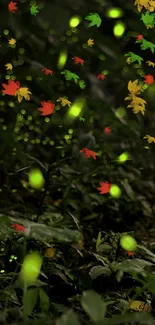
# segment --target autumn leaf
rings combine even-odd
[[[16,43],[16,39],[12,38],[11,39],[10,38],[8,42],[9,44],[10,45],[15,45]]]
[[[11,1],[8,5],[8,8],[9,12],[13,12],[17,11],[18,7],[17,9],[17,2],[15,2]]]
[[[42,117],[43,116],[44,116],[52,114],[54,110],[55,104],[54,104],[50,101],[43,101],[42,103],[41,101],[41,106],[43,106],[37,109],[41,112]]]
[[[11,63],[7,63],[6,65],[5,63],[6,70],[12,70],[13,68],[12,64]]]
[[[63,106],[66,106],[66,104],[69,108],[71,104],[71,103],[67,98],[63,97],[59,97],[59,99],[57,99],[57,102],[61,102],[62,107]]]
[[[19,224],[12,224],[12,226],[10,227],[14,228],[17,232],[21,232],[19,231],[25,232],[26,230],[27,229],[23,226]]]
[[[3,91],[2,89],[2,93],[12,96],[14,96],[16,92],[20,87],[20,84],[17,80],[16,82],[11,80],[10,81],[9,79],[8,84],[7,84],[2,83],[2,85],[4,89]]]
[[[145,80],[144,78],[144,83],[148,84],[149,85],[153,83],[154,82],[154,78],[153,75],[149,74],[150,75],[146,75],[144,76]]]
[[[149,136],[151,135],[147,135],[143,137],[143,139],[147,139],[147,142],[150,143],[154,142],[155,144],[155,137]]]
[[[82,148],[84,149],[80,150],[80,153],[84,153],[85,158],[88,158],[93,157],[94,160],[96,160],[96,152],[90,150],[86,148]]]
[[[17,96],[19,104],[21,102],[23,98],[26,98],[24,99],[29,101],[30,99],[30,95],[32,94],[27,87],[22,87],[20,88],[19,88],[15,94],[15,96]]]
[[[107,79],[105,78],[107,77],[103,74],[98,74],[97,78],[103,80]]]
[[[154,67],[155,65],[155,63],[152,62],[148,60],[148,61],[145,62],[149,65],[147,66],[151,66]]]
[[[84,60],[76,56],[72,58],[72,61],[73,59],[75,64],[79,64],[83,65],[84,64]]]
[[[140,91],[142,87],[141,85],[138,85],[138,80],[133,81],[132,83],[131,79],[128,83],[128,89],[131,94],[140,94]]]
[[[78,75],[75,74],[68,70],[64,70],[64,71],[60,73],[63,74],[64,74],[67,81],[68,80],[73,80],[76,84],[78,81],[78,79],[80,79]]]
[[[104,133],[108,134],[111,133],[111,128],[109,126],[104,128]]]
[[[136,37],[137,42],[138,41],[141,41],[143,39],[143,35],[142,34],[138,34]]]
[[[101,187],[97,188],[100,192],[100,194],[104,194],[109,193],[111,186],[112,185],[107,182],[100,182],[100,186]]]
[[[52,70],[45,68],[42,69],[42,71],[46,74],[44,75],[49,75],[49,73],[52,77],[53,71]]]
[[[92,39],[88,39],[87,43],[89,47],[92,47],[94,44],[94,40]]]
[[[97,28],[101,25],[102,21],[100,17],[97,13],[88,13],[90,14],[86,16],[85,19],[91,22],[89,23],[88,27],[92,27],[96,25]]]

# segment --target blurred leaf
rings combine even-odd
[[[98,294],[94,291],[89,290],[84,292],[83,293],[81,301],[81,304],[85,311],[89,316],[93,322],[98,322],[103,320],[106,312],[106,305],[99,294]]]
[[[38,296],[38,288],[30,288],[29,290],[29,288],[24,292],[23,299],[24,316],[25,318],[27,317],[31,314],[36,304]]]
[[[78,320],[77,316],[74,312],[73,310],[69,310],[63,314],[56,322],[56,325],[78,325]]]
[[[39,290],[40,303],[41,309],[41,310],[46,313],[47,311],[48,313],[49,307],[49,298],[45,292],[41,287]]]
[[[111,275],[111,271],[109,267],[98,266],[94,266],[94,268],[93,266],[89,272],[89,274],[92,280],[96,279],[98,276],[102,275],[109,276]]]
[[[132,260],[128,259],[121,262],[117,265],[117,270],[119,270],[119,269],[123,271],[128,273],[133,272],[139,273],[143,272],[146,266],[150,266],[154,265],[153,263],[140,259],[134,259]]]
[[[132,200],[134,200],[134,193],[132,189],[132,188],[128,182],[122,181],[121,182],[121,183],[123,186],[127,194],[130,198]]]

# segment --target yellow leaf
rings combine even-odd
[[[155,65],[155,63],[154,63],[150,61],[146,61],[146,64],[147,62],[148,66],[150,66],[154,67]]]
[[[94,40],[92,39],[88,39],[87,43],[88,45],[88,46],[92,47],[94,44]]]
[[[152,309],[152,307],[144,302],[143,301],[133,300],[135,301],[131,301],[129,305],[129,309],[135,311],[151,311]]]
[[[22,87],[20,88],[19,88],[15,94],[15,96],[18,96],[18,102],[20,103],[24,97],[26,101],[27,100],[30,100],[30,95],[32,94],[27,87]]]
[[[142,138],[147,139],[147,142],[150,143],[154,142],[155,144],[155,137],[149,136],[151,135],[146,135],[146,136]]]
[[[12,45],[16,44],[16,40],[12,38],[10,39],[9,39],[8,43],[10,44],[8,45]]]
[[[6,65],[5,63],[6,70],[12,70],[13,68],[12,64],[11,63],[7,63]]]
[[[59,100],[58,98],[57,102],[61,102],[61,105],[64,106],[68,105],[69,108],[71,104],[71,102],[69,100],[64,97],[59,97]]]
[[[45,256],[51,258],[53,258],[55,255],[55,248],[51,247],[52,248],[47,248],[45,251]]]
[[[140,91],[142,87],[141,85],[138,85],[138,80],[133,81],[132,83],[131,79],[128,83],[128,91],[129,89],[130,93],[135,94],[140,94]]]

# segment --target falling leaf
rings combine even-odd
[[[44,116],[52,114],[54,110],[55,104],[54,104],[50,101],[43,101],[42,103],[41,101],[41,106],[43,106],[37,109],[41,112],[42,117],[43,116]]]
[[[125,54],[125,56],[129,56],[128,60],[129,58],[129,63],[133,63],[137,61],[140,66],[143,60],[143,58],[139,56],[132,52],[128,52],[130,53]]]
[[[105,78],[107,77],[103,74],[98,74],[97,78],[103,80],[107,79]]]
[[[17,80],[16,82],[11,80],[10,81],[9,79],[8,84],[4,84],[4,82],[2,85],[4,89],[3,91],[2,89],[2,93],[12,96],[14,96],[16,92],[20,87],[20,84]]]
[[[79,64],[83,65],[84,64],[84,60],[76,56],[72,58],[72,61],[73,59],[75,64]]]
[[[149,74],[150,75],[145,75],[144,78],[145,78],[144,83],[148,84],[149,85],[153,83],[154,82],[154,78],[153,75]]]
[[[66,106],[66,104],[69,108],[71,104],[71,103],[67,98],[63,97],[59,97],[59,99],[57,99],[57,102],[61,102],[62,107],[63,106]]]
[[[85,120],[85,118],[81,117],[80,116],[79,120],[84,122]]]
[[[12,70],[13,68],[12,64],[11,63],[7,63],[6,65],[5,63],[6,70]]]
[[[142,34],[138,34],[136,37],[137,41],[139,41],[143,39],[143,35]]]
[[[155,137],[149,136],[151,135],[145,135],[147,136],[143,137],[143,139],[147,139],[147,142],[150,143],[154,142],[155,144]]]
[[[25,230],[27,229],[23,226],[19,224],[12,224],[12,228],[13,228],[18,232],[22,231],[23,232],[27,231]]]
[[[45,68],[42,69],[42,71],[46,74],[44,75],[49,75],[49,73],[52,77],[53,71],[52,70]]]
[[[89,47],[92,47],[94,44],[94,40],[92,39],[88,39],[87,43]]]
[[[147,41],[148,40],[143,39],[141,45],[140,46],[142,50],[150,49],[153,54],[154,54],[155,45],[151,42]]]
[[[111,133],[111,128],[109,126],[104,128],[104,133],[108,134]]]
[[[21,102],[23,98],[26,98],[24,99],[29,101],[30,99],[30,95],[32,94],[27,87],[22,87],[20,88],[19,88],[15,94],[15,96],[17,96],[19,104]]]
[[[102,21],[100,17],[97,13],[88,13],[90,14],[86,16],[85,19],[91,22],[89,23],[88,27],[92,27],[96,25],[97,28],[100,27],[100,26],[102,22]]]
[[[80,79],[78,75],[75,74],[68,70],[64,70],[64,71],[60,73],[63,74],[64,74],[67,81],[68,80],[73,80],[76,84],[78,81],[78,79]]]
[[[79,85],[81,89],[85,89],[86,85],[85,81],[81,80],[80,82],[79,80]]]
[[[34,6],[33,4],[30,8],[30,12],[32,16],[33,15],[35,16],[39,13],[39,9],[38,6],[34,4]]]
[[[8,45],[15,45],[16,44],[16,40],[14,38],[10,38],[12,39],[9,39],[8,43],[10,44]]]
[[[100,192],[100,194],[105,194],[109,192],[111,187],[111,186],[112,185],[107,182],[100,182],[100,186],[101,187],[97,188]]]
[[[148,60],[148,61],[145,62],[149,65],[147,66],[151,66],[154,67],[155,65],[155,63],[152,62]]]
[[[135,95],[136,94],[140,94],[140,91],[142,87],[141,85],[138,85],[138,80],[133,81],[132,83],[131,79],[128,83],[128,89],[130,92],[130,93]]]
[[[17,11],[18,7],[17,9],[17,2],[15,2],[11,1],[8,5],[8,8],[9,12],[13,12]]]
[[[155,20],[155,14],[150,14],[147,10],[145,14],[142,14],[142,15],[141,19],[147,28],[147,29],[150,28],[154,28]]]
[[[93,157],[94,160],[96,160],[96,153],[95,152],[90,150],[86,148],[82,148],[84,149],[80,150],[80,153],[84,153],[85,158],[88,158]]]
[[[55,248],[51,247],[52,248],[47,248],[45,251],[45,256],[51,258],[53,258],[55,255]]]

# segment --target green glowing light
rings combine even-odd
[[[119,21],[114,25],[113,32],[116,38],[117,37],[118,38],[123,36],[123,35],[125,31],[125,24],[123,22]]]
[[[9,30],[6,29],[3,31],[4,35],[8,35],[9,34]]]
[[[42,264],[42,259],[41,255],[37,252],[33,252],[26,256],[23,263],[20,273],[20,280],[28,285],[30,285],[34,284],[37,279],[39,275]]]
[[[106,16],[110,18],[115,18],[113,19],[117,18],[121,18],[123,16],[123,12],[122,9],[118,8],[111,8],[107,10],[106,15]]]
[[[61,51],[59,55],[57,66],[59,69],[63,69],[67,61],[68,55],[66,50],[65,49]]]
[[[136,249],[137,243],[135,239],[129,235],[123,235],[122,237],[121,235],[120,242],[120,246],[124,249],[130,251],[135,251]]]
[[[73,16],[69,21],[69,25],[72,29],[73,28],[77,27],[80,23],[81,20],[79,16]]]
[[[125,152],[121,154],[117,159],[117,161],[120,163],[122,163],[126,162],[129,158],[129,156],[128,152]]]
[[[85,104],[85,100],[84,98],[80,98],[78,99],[73,103],[68,111],[68,116],[72,118],[74,118],[80,115]]]
[[[32,188],[40,190],[38,189],[41,189],[43,187],[45,182],[44,179],[42,172],[38,169],[34,169],[30,171],[29,176],[29,182]]]
[[[109,193],[110,193],[112,197],[117,198],[119,198],[121,195],[121,191],[119,187],[117,185],[113,184],[110,189]]]
[[[122,118],[127,115],[126,110],[124,107],[118,107],[120,108],[116,109],[115,113],[116,117],[121,118]]]

